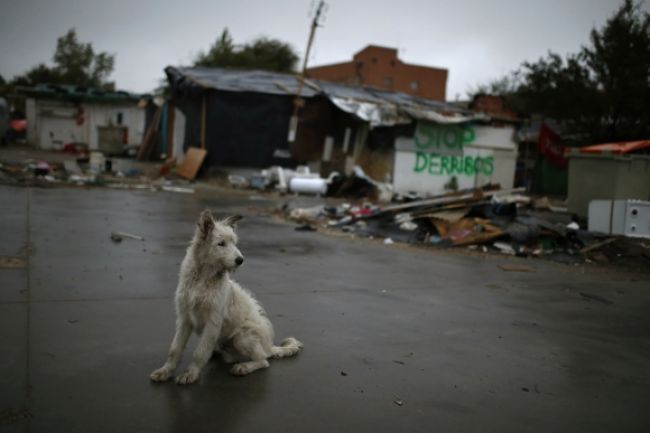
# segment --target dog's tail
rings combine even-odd
[[[283,340],[279,346],[273,346],[271,351],[272,357],[277,358],[282,358],[294,356],[303,348],[303,344],[296,339],[292,337],[288,337]]]

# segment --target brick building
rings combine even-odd
[[[445,101],[446,93],[446,85],[448,72],[446,69],[414,65],[402,62],[397,56],[397,49],[370,45],[353,55],[353,61],[313,67],[307,69],[307,76],[312,78],[345,84],[366,86],[394,91],[398,91],[412,95],[439,101]]]

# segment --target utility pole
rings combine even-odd
[[[290,120],[289,129],[288,142],[295,142],[298,123],[298,115],[300,108],[304,107],[305,101],[301,97],[302,90],[304,86],[305,77],[307,64],[316,29],[319,25],[319,20],[326,5],[324,1],[320,0],[318,6],[311,24],[308,40],[302,67],[298,79],[298,87],[294,101],[294,109]]]

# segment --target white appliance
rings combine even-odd
[[[589,231],[634,237],[650,238],[650,201],[636,200],[627,199],[629,200],[592,200],[589,205],[588,214],[588,227]]]

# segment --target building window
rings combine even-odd
[[[384,86],[387,88],[392,88],[393,86],[393,79],[389,77],[385,77],[387,78],[384,78]]]
[[[410,86],[411,90],[416,91],[419,89],[419,81],[415,81],[415,80],[410,82]]]
[[[395,60],[390,60],[390,64],[391,66],[395,66]]]
[[[372,63],[375,64],[377,63],[377,60],[374,56],[372,59]]]

